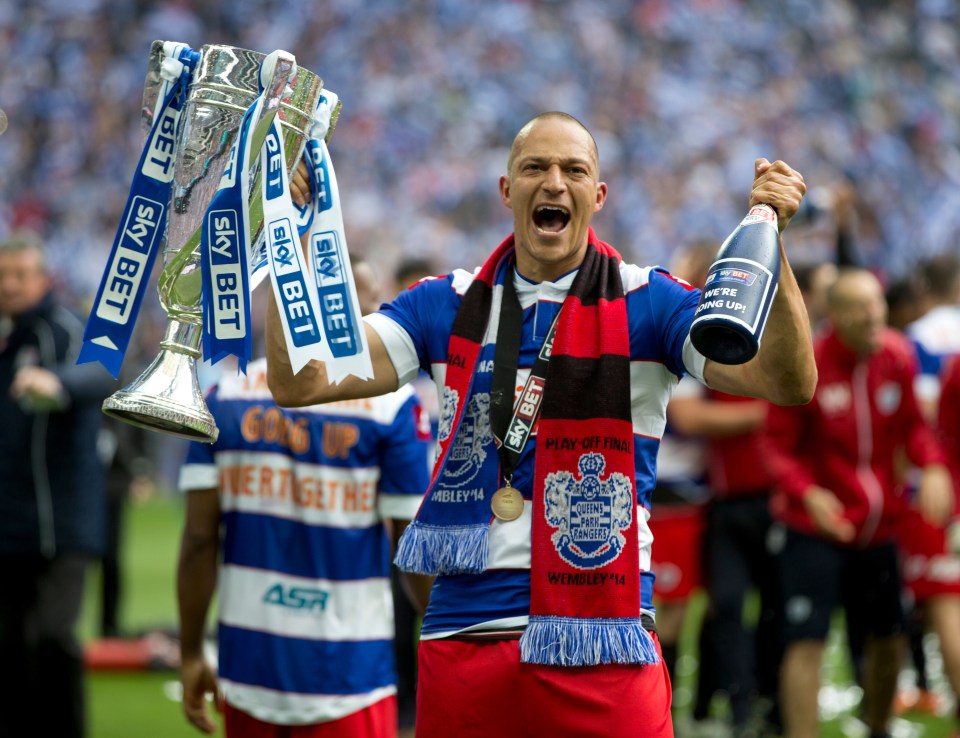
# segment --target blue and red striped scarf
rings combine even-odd
[[[570,666],[610,663],[655,663],[658,659],[653,641],[640,622],[640,583],[633,432],[630,393],[628,324],[617,251],[596,238],[591,228],[587,253],[560,310],[537,429],[531,541],[531,619],[520,641],[523,662]],[[473,574],[485,571],[491,520],[490,496],[502,484],[496,462],[484,465],[473,485],[482,487],[483,495],[463,495],[463,500],[442,494],[461,485],[449,477],[449,456],[467,408],[474,398],[490,397],[490,373],[476,372],[482,346],[495,340],[504,280],[512,277],[514,242],[511,235],[487,259],[467,291],[455,317],[448,346],[444,399],[455,408],[449,431],[441,439],[431,483],[416,518],[403,533],[395,561],[402,570],[426,574]]]

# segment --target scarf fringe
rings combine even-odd
[[[585,619],[551,616],[533,616],[520,641],[521,662],[560,666],[589,666],[612,663],[619,664],[657,664],[660,660],[652,635],[642,626],[640,618],[602,618]]]
[[[463,526],[448,526],[425,524],[415,520],[404,530],[398,544],[394,562],[401,571],[428,575],[477,574],[485,570],[489,551],[488,542],[489,528],[487,524]]]

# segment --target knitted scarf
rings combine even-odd
[[[588,250],[561,309],[547,372],[538,427],[534,478],[533,501],[530,622],[520,642],[523,662],[568,666],[608,663],[655,663],[658,659],[653,641],[640,622],[640,587],[633,432],[630,399],[628,324],[617,251],[597,239],[590,229]],[[449,342],[438,456],[427,493],[414,521],[407,527],[399,543],[396,562],[401,569],[426,574],[482,573],[486,566],[491,515],[490,497],[501,484],[497,454],[475,449],[473,474],[467,481],[451,453],[461,433],[458,455],[463,456],[464,440],[484,433],[492,446],[489,428],[490,372],[476,372],[482,345],[495,342],[504,280],[510,278],[514,244],[511,235],[487,259],[467,291],[456,314]]]

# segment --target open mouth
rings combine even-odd
[[[570,220],[570,214],[568,210],[561,206],[544,205],[536,208],[533,217],[534,224],[538,231],[542,233],[556,234],[564,231]]]

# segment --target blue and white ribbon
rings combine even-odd
[[[312,359],[325,360],[324,337],[321,330],[316,285],[305,265],[297,225],[298,214],[290,198],[285,149],[279,120],[274,119],[261,154],[261,168],[263,175],[263,202],[265,246],[273,288],[279,311],[293,371],[298,372]]]
[[[338,103],[337,94],[324,89],[313,118],[306,147],[306,159],[313,175],[312,201],[299,212],[286,196],[287,214],[280,219],[275,234],[269,229],[267,186],[264,190],[265,234],[264,253],[253,255],[251,262],[251,283],[255,285],[262,279],[268,263],[293,370],[297,373],[311,358],[324,362],[329,380],[338,383],[350,375],[365,379],[372,378],[373,372],[344,233],[342,212],[334,169],[325,141]],[[299,248],[295,257],[286,253],[286,234],[290,221],[296,227],[296,236],[307,236],[309,247],[306,262]],[[287,175],[283,170],[283,183],[287,187]]]
[[[336,94],[324,89],[314,117],[309,138],[306,144],[306,157],[312,173],[314,195],[310,207],[311,213],[307,218],[309,257],[318,295],[321,323],[328,355],[326,366],[328,378],[337,383],[349,375],[365,379],[371,378],[373,373],[345,236],[341,204],[334,167],[325,141],[339,102]]]
[[[259,78],[259,95],[246,111],[216,192],[206,211],[201,229],[200,257],[202,278],[203,356],[213,364],[231,354],[237,357],[240,371],[244,372],[252,353],[252,340],[250,328],[250,299],[251,289],[249,276],[250,246],[249,194],[251,189],[249,165],[254,130],[266,107],[274,114],[279,104],[279,95],[286,86],[287,77],[277,80],[273,77],[280,55],[292,62],[292,56],[279,50],[267,56],[261,64]],[[296,67],[294,62],[289,78],[295,76]]]
[[[100,361],[115,378],[119,374],[154,263],[165,234],[181,113],[185,104],[190,77],[200,55],[185,44],[167,42],[164,46],[164,59],[161,65],[161,75],[165,83],[159,95],[152,124],[131,185],[130,192],[87,325],[77,364]]]
[[[247,269],[242,257],[246,257],[249,214],[246,194],[249,190],[249,177],[245,165],[249,151],[249,125],[260,97],[245,113],[236,141],[230,152],[228,164],[221,178],[219,188],[207,209],[201,229],[200,257],[202,278],[203,356],[213,364],[230,355],[236,355],[242,372],[251,356],[249,293],[247,283]]]

